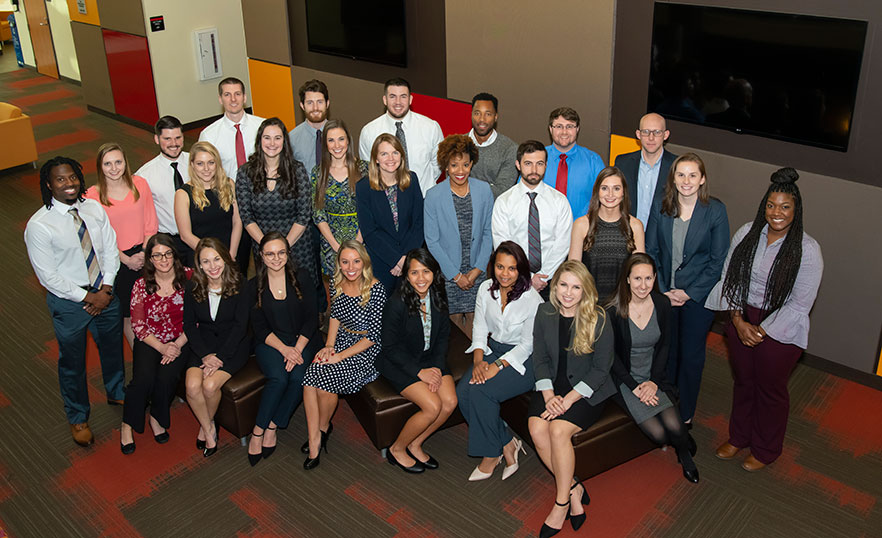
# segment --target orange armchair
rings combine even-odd
[[[0,170],[32,162],[35,168],[38,155],[31,121],[29,116],[23,114],[20,108],[7,103],[0,103]]]

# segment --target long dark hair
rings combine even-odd
[[[67,164],[72,168],[80,183],[80,188],[77,194],[77,199],[81,202],[85,200],[84,196],[86,191],[84,176],[81,164],[75,160],[67,157],[57,156],[47,161],[40,169],[40,186],[42,199],[43,203],[47,209],[51,208],[53,196],[50,186],[50,173],[52,168],[58,166]]]
[[[294,158],[284,122],[276,116],[265,120],[261,123],[258,129],[255,142],[255,150],[243,166],[245,175],[250,182],[255,195],[262,193],[266,190],[266,158],[262,149],[261,142],[262,136],[266,128],[270,126],[276,126],[282,131],[283,146],[279,156],[277,186],[283,199],[290,199],[300,196],[296,179],[296,164],[300,162]]]
[[[171,249],[173,256],[173,270],[174,274],[173,285],[173,289],[178,290],[182,289],[187,279],[186,273],[179,254],[176,249],[174,241],[170,235],[166,233],[157,233],[148,239],[145,251],[145,260],[143,268],[143,276],[145,283],[145,289],[147,294],[155,293],[158,289],[158,285],[155,278],[155,274],[156,270],[151,257],[156,246],[164,246]]]
[[[693,162],[698,166],[701,176],[705,178],[705,182],[698,187],[697,202],[703,205],[708,205],[710,201],[709,189],[706,174],[706,168],[702,159],[697,154],[689,152],[679,156],[671,165],[668,175],[661,207],[661,213],[668,216],[674,217],[678,217],[680,213],[679,194],[674,181],[677,167],[682,162]]]
[[[618,177],[622,185],[623,197],[619,205],[620,215],[618,222],[618,226],[621,233],[626,239],[627,252],[633,252],[636,247],[630,223],[630,199],[624,174],[617,168],[613,166],[608,166],[599,173],[595,181],[589,203],[587,214],[589,226],[583,242],[583,251],[589,251],[593,247],[595,239],[599,217],[600,203],[600,189],[604,180],[610,177]]]
[[[531,278],[528,258],[521,247],[516,243],[512,241],[503,241],[492,253],[488,263],[487,274],[492,281],[489,291],[492,298],[496,300],[496,292],[501,288],[495,274],[495,265],[496,259],[499,254],[506,254],[511,256],[515,259],[518,272],[518,277],[507,295],[507,304],[516,300],[531,287]]]
[[[764,317],[781,307],[793,288],[802,261],[803,219],[803,206],[800,191],[796,183],[799,177],[797,171],[789,166],[778,170],[771,175],[771,183],[760,204],[757,213],[749,231],[739,244],[734,248],[724,280],[722,292],[728,303],[744,311],[747,306],[748,295],[755,253],[760,240],[763,227],[767,224],[765,213],[769,195],[778,192],[792,195],[794,202],[794,216],[792,224],[772,264],[764,294],[762,310]]]
[[[331,154],[328,147],[328,133],[333,129],[343,129],[348,143],[348,147],[345,156],[345,164],[347,168],[347,180],[351,196],[355,194],[355,186],[363,175],[362,170],[366,170],[367,166],[363,164],[364,168],[360,168],[359,164],[364,161],[359,161],[349,130],[343,120],[337,119],[331,119],[326,122],[322,132],[322,156],[316,176],[316,184],[314,200],[315,208],[320,210],[324,208],[325,202],[325,196],[330,180]]]
[[[651,265],[653,276],[657,275],[656,265],[652,257],[644,253],[634,253],[627,258],[622,266],[615,292],[606,304],[615,308],[618,315],[623,318],[628,318],[629,314],[629,306],[632,296],[630,285],[628,281],[632,268],[637,265]],[[657,280],[653,280],[653,290],[657,290]]]
[[[200,257],[202,250],[209,248],[214,249],[224,262],[225,266],[221,277],[222,283],[222,297],[230,297],[240,292],[242,277],[237,265],[233,261],[226,245],[216,238],[212,237],[204,237],[198,243],[194,251],[194,271],[191,279],[193,283],[193,295],[197,302],[203,302],[207,300],[209,283],[208,278],[201,266]]]
[[[416,291],[410,284],[407,277],[412,260],[415,260],[429,269],[433,274],[433,280],[429,290],[431,302],[437,309],[443,312],[447,310],[448,306],[443,274],[438,263],[426,248],[420,247],[409,252],[404,260],[403,281],[400,286],[402,298],[410,314],[418,314],[420,310],[420,299]]]
[[[286,278],[291,284],[298,298],[302,300],[302,294],[299,281],[297,279],[295,263],[293,258],[290,254],[290,246],[286,236],[277,231],[270,231],[264,235],[259,244],[259,251],[262,257],[264,246],[271,241],[278,240],[284,242],[286,253],[288,253],[284,270]],[[268,287],[268,271],[265,263],[261,259],[261,263],[256,263],[257,301],[257,306],[262,307],[261,300],[263,291]]]

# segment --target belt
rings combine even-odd
[[[349,333],[363,336],[368,334],[368,330],[358,331],[349,329],[341,324],[340,328]]]
[[[349,216],[357,216],[357,213],[352,213],[340,214],[336,213],[326,212],[326,214],[334,216],[342,217]]]

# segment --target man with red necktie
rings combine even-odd
[[[606,165],[598,154],[583,146],[577,144],[580,125],[580,117],[574,109],[567,107],[560,107],[551,112],[548,123],[552,144],[546,147],[548,154],[547,170],[544,181],[566,196],[570,204],[573,216],[577,218],[587,213],[588,204],[596,177]]]

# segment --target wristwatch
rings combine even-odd
[[[494,365],[497,366],[498,369],[501,370],[504,368],[504,364],[501,358],[494,360]]]

